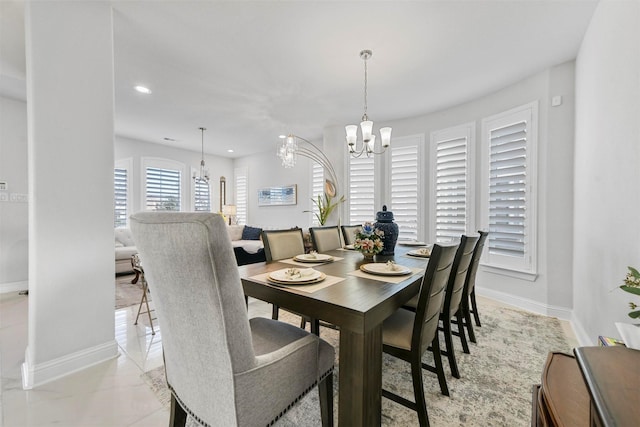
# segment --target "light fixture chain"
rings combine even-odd
[[[365,70],[364,77],[364,117],[367,117],[367,85],[368,81],[367,64],[367,59],[365,56],[364,63],[364,72]]]

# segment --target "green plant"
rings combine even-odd
[[[632,267],[628,267],[629,272],[627,274],[624,280],[624,284],[619,286],[623,291],[639,296],[640,296],[640,272],[636,269]],[[640,317],[640,310],[628,312],[628,316],[635,319]],[[639,307],[634,302],[630,302],[629,305],[632,311]]]
[[[330,215],[340,203],[342,203],[346,200],[343,195],[338,200],[334,201],[334,197],[330,196],[326,192],[322,195],[318,195],[316,199],[312,198],[312,202],[317,206],[319,212],[307,211],[309,210],[303,212],[312,212],[316,217],[320,225],[325,225],[327,220]]]

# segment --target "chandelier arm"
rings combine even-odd
[[[337,188],[339,188],[337,177],[332,165],[324,155],[321,155],[306,148],[299,147],[298,151],[298,155],[308,158],[316,162],[322,166],[328,173],[329,177]]]
[[[312,142],[304,138],[295,135],[293,136],[308,144],[315,149],[315,154],[323,161],[317,161],[327,169],[328,169],[330,176],[334,182],[335,185],[338,186],[337,176],[333,167],[333,166],[322,150],[318,147]],[[311,150],[306,149],[303,147],[299,147],[299,150],[307,150],[311,153]]]

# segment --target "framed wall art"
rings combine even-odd
[[[258,206],[272,206],[295,205],[297,204],[297,184],[274,187],[266,187],[258,190]]]

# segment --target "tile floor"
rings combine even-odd
[[[161,333],[157,327],[155,336],[151,334],[151,329],[142,324],[133,325],[137,306],[115,310],[115,336],[121,352],[117,358],[28,391],[22,389],[21,369],[27,340],[27,296],[21,296],[16,293],[0,294],[0,396],[0,427],[63,426],[67,427],[106,426],[156,427],[168,425],[169,411],[163,407],[141,376],[145,372],[162,365]],[[251,299],[249,306],[249,315],[270,317],[270,305]],[[569,338],[575,343],[575,337],[568,322],[562,322]]]

